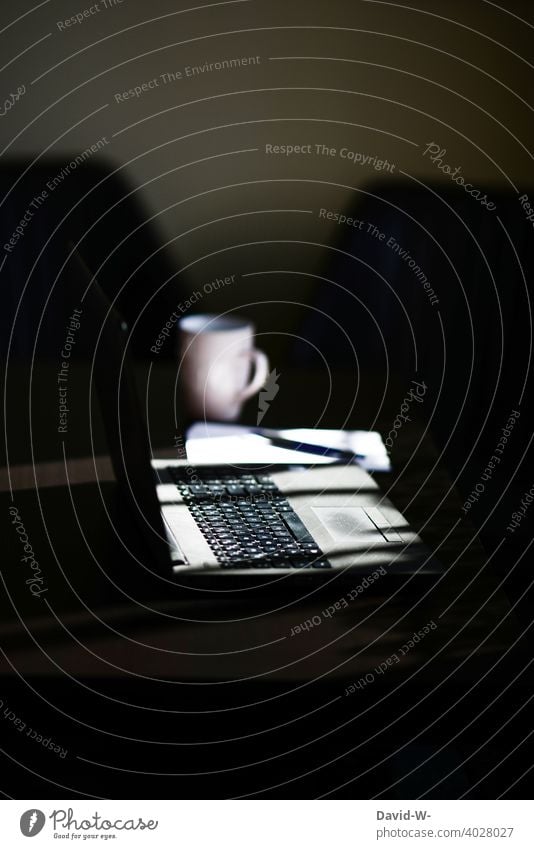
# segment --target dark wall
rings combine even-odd
[[[321,208],[340,213],[360,198],[359,190],[376,179],[389,185],[399,179],[449,181],[424,150],[431,141],[446,151],[442,160],[477,185],[509,187],[528,180],[531,168],[532,121],[525,103],[530,91],[527,78],[530,31],[519,19],[531,15],[529,2],[514,2],[502,10],[488,3],[435,2],[418,10],[378,3],[337,0],[330,2],[283,3],[278,0],[193,4],[163,0],[148,5],[140,0],[122,0],[67,27],[66,18],[84,11],[71,2],[16,7],[23,20],[16,25],[10,9],[3,12],[7,64],[2,75],[4,95],[26,89],[0,123],[3,150],[37,162],[52,154],[68,161],[100,142],[92,161],[104,161],[138,189],[146,219],[150,218],[190,291],[202,290],[206,282],[235,274],[237,283],[202,302],[206,310],[241,306],[256,317],[264,331],[280,331],[280,308],[265,302],[283,300],[285,327],[293,332],[303,316],[299,303],[308,300],[316,285],[314,276],[329,266],[329,246],[339,238],[339,224],[320,215]],[[301,145],[311,153],[266,153],[266,145]],[[64,181],[55,191],[65,205],[70,194]],[[341,152],[345,149],[360,157],[356,165]],[[140,96],[124,95],[139,86]],[[290,278],[276,271],[299,272]],[[273,349],[283,343],[272,336]]]

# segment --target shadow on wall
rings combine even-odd
[[[29,169],[27,160],[5,161],[0,168],[1,193],[4,198],[2,221],[2,242],[6,256],[2,270],[3,294],[0,335],[4,357],[9,349],[11,357],[28,359],[34,354],[39,358],[57,358],[59,340],[63,338],[69,317],[80,306],[76,283],[62,269],[72,243],[76,246],[110,298],[118,297],[117,306],[133,329],[132,343],[134,351],[141,356],[150,356],[149,348],[159,331],[162,316],[169,312],[184,286],[147,215],[138,193],[123,177],[101,164],[45,158]]]
[[[491,198],[491,207],[460,188],[452,189],[442,183],[416,189],[409,185],[369,185],[356,203],[344,212],[346,219],[316,295],[317,312],[303,321],[302,340],[293,351],[299,365],[320,367],[314,344],[328,363],[341,369],[353,367],[356,354],[359,366],[386,386],[388,373],[407,384],[416,375],[429,387],[419,413],[425,417],[467,504],[467,512],[480,527],[497,504],[493,518],[481,534],[494,545],[493,529],[505,526],[522,491],[531,485],[532,435],[526,410],[534,404],[534,382],[531,365],[534,244],[525,198],[534,197],[533,189],[520,188],[518,194],[481,186],[480,197]],[[467,501],[472,492],[485,494]]]

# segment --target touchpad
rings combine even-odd
[[[338,542],[354,541],[356,539],[362,542],[384,542],[384,537],[362,507],[326,507],[319,506],[311,508],[318,519],[334,540]]]

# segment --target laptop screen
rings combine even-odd
[[[91,355],[91,399],[95,389],[114,472],[121,490],[157,564],[165,574],[170,564],[168,548],[156,494],[154,474],[151,467],[148,435],[138,398],[133,367],[128,350],[128,329],[125,322],[104,293],[77,250],[70,255],[70,273],[75,275],[77,288],[83,293],[80,298],[84,319],[83,325]]]

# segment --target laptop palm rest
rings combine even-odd
[[[376,509],[366,510],[362,507],[354,506],[345,507],[313,506],[312,511],[335,542],[350,542],[356,539],[360,542],[371,543],[379,541],[402,542],[402,538],[389,524],[383,515]]]

